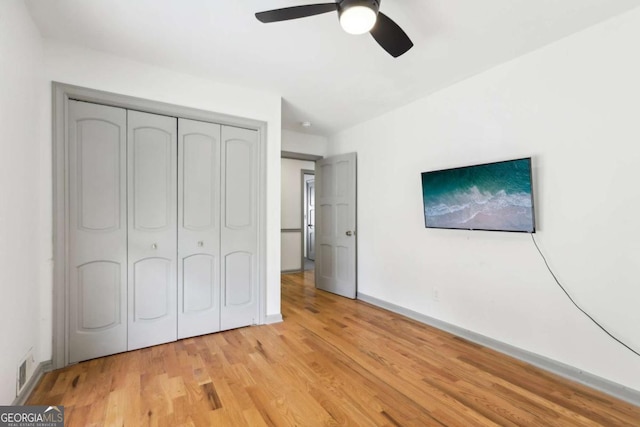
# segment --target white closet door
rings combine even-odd
[[[183,119],[179,119],[178,170],[178,339],[220,331],[220,147],[221,125]]]
[[[257,131],[226,126],[222,126],[222,187],[221,265],[222,295],[221,318],[221,329],[225,330],[255,324],[257,317],[258,216],[258,171],[259,140]]]
[[[177,278],[176,265],[177,229],[177,118],[132,111],[128,111],[128,262],[129,279],[128,300],[128,350],[135,349],[177,340]]]
[[[67,273],[69,284],[68,315],[69,363],[85,360],[125,351],[127,347],[126,294],[127,278],[126,241],[126,111],[122,109],[69,100],[69,111],[67,156],[69,213],[68,220],[68,258]]]

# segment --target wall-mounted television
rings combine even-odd
[[[435,228],[502,231],[535,233],[535,225],[531,165],[531,158],[519,159],[441,170],[422,172],[423,208],[426,228]]]

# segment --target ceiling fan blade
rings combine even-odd
[[[396,58],[408,51],[413,46],[413,42],[409,38],[405,32],[392,20],[387,16],[380,12],[378,14],[376,23],[370,31],[370,33],[380,46],[384,49],[391,55]]]
[[[258,20],[264,23],[268,23],[288,20],[306,17],[325,13],[333,11],[337,11],[337,3],[324,3],[322,4],[316,4],[297,6],[278,9],[256,13],[255,15]]]

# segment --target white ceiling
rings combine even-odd
[[[638,6],[638,0],[383,0],[380,8],[405,30],[416,46],[397,60],[391,57],[377,45],[370,35],[354,36],[342,32],[335,13],[265,25],[255,19],[254,13],[275,8],[323,2],[315,0],[27,0],[27,5],[43,37],[70,43],[222,82],[260,89],[279,94],[283,99],[283,128],[323,135],[328,135],[398,107],[475,74],[594,24]],[[309,120],[314,126],[306,131],[300,122]]]

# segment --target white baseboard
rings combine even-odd
[[[267,315],[265,318],[265,324],[270,324],[279,323],[283,321],[283,319],[281,313],[279,313],[277,314]]]
[[[51,371],[53,368],[52,362],[50,361],[40,362],[31,376],[27,383],[22,389],[19,394],[15,399],[11,405],[17,406],[24,405],[31,394],[45,373]]]
[[[412,319],[500,352],[565,378],[582,384],[640,407],[640,392],[611,381],[562,363],[528,351],[518,348],[497,340],[405,308],[358,292],[357,299]]]

